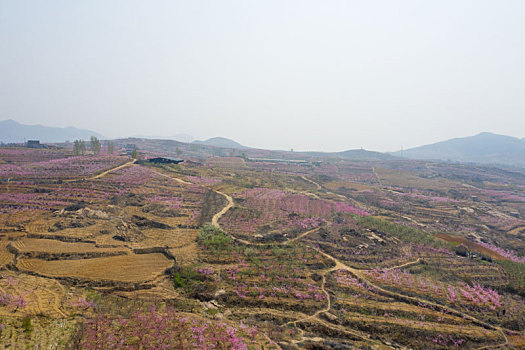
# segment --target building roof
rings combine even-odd
[[[148,159],[149,161],[154,160],[163,159],[175,162],[182,162],[185,160],[178,158],[171,157],[167,157],[161,156],[163,157],[155,157]]]

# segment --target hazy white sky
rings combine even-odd
[[[395,150],[485,131],[525,137],[525,1],[440,0],[430,1],[304,1],[216,1],[18,1],[0,0],[0,120],[11,118],[23,123],[90,128],[110,137],[144,134],[169,135],[186,132],[199,139],[220,136],[228,137],[248,146],[285,149],[335,151],[361,147],[380,151]]]

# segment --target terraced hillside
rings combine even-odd
[[[495,169],[413,161],[356,162],[325,159],[303,164],[251,162],[231,157],[197,158],[179,165],[150,165],[108,155],[73,157],[65,150],[43,150],[0,149],[0,324],[0,342],[5,348],[158,349],[169,348],[192,349],[355,349],[522,348],[525,342],[525,174]]]

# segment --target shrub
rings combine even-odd
[[[173,277],[174,287],[177,288],[183,288],[185,284],[184,281],[184,280],[179,272],[175,273],[174,273]]]
[[[33,329],[31,321],[31,317],[29,316],[27,316],[22,319],[22,326],[25,332],[27,333],[31,333],[32,329]]]
[[[194,266],[188,266],[175,271],[172,275],[174,286],[176,288],[183,288],[188,289],[193,286],[195,282],[206,279],[205,277],[196,271]]]
[[[203,245],[207,249],[208,249],[217,254],[224,250],[229,250],[233,241],[232,238],[222,231],[221,229],[211,225],[206,225],[201,227],[198,234],[198,239],[199,243]]]

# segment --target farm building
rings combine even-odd
[[[307,160],[287,159],[279,159],[259,158],[247,158],[248,161],[258,162],[277,163],[294,164],[305,165],[309,163]]]
[[[156,158],[152,158],[148,159],[148,162],[152,163],[163,164],[178,164],[183,162],[184,160],[182,159],[170,157],[154,157]]]
[[[39,140],[28,140],[26,144],[26,147],[29,148],[45,148],[45,145],[42,144],[41,145]]]

